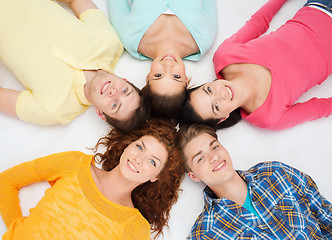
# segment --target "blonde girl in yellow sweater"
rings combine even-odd
[[[150,228],[154,231],[156,236],[162,233],[162,228],[168,223],[170,207],[177,200],[179,187],[183,174],[183,168],[173,141],[177,132],[172,124],[162,121],[150,120],[143,129],[138,129],[126,134],[118,130],[111,130],[109,134],[99,140],[94,150],[97,151],[99,146],[106,146],[106,152],[89,155],[79,152],[67,152],[55,154],[24,163],[0,173],[0,209],[1,215],[8,229],[3,236],[3,240],[10,239],[113,239],[131,239],[150,240]],[[48,181],[51,186],[34,209],[30,209],[30,215],[26,217],[22,216],[18,194],[20,188],[38,181]],[[94,164],[101,163],[101,169]]]

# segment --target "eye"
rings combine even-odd
[[[215,103],[214,108],[218,111],[219,111],[219,107],[217,103]]]
[[[200,157],[197,162],[198,163],[202,161],[203,159],[203,157]]]
[[[117,106],[117,102],[114,102],[112,105],[112,109],[116,108]]]
[[[157,73],[156,72],[155,77],[161,77],[163,75],[161,73]]]
[[[136,146],[141,152],[143,150],[142,146],[140,144],[136,144]]]
[[[213,150],[215,150],[219,148],[219,145],[215,145],[213,148]]]
[[[128,88],[124,88],[126,89],[123,89],[122,93],[125,94],[128,92]]]
[[[181,78],[181,76],[176,74],[172,76],[177,79]]]
[[[207,90],[209,93],[212,93],[212,90],[208,85]]]
[[[156,162],[152,159],[150,159],[150,163],[155,167],[156,166]]]

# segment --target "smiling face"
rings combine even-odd
[[[210,187],[214,186],[218,186],[230,180],[236,172],[234,171],[231,159],[227,151],[220,143],[216,138],[207,133],[202,133],[195,137],[184,147],[183,152],[187,164],[191,171],[187,173],[191,179],[195,181],[202,181]]]
[[[125,80],[113,74],[109,73],[99,70],[91,81],[86,84],[86,95],[88,99],[96,108],[97,114],[105,120],[104,113],[113,118],[124,121],[128,119],[131,115],[134,110],[138,108],[140,99],[138,92]]]
[[[190,98],[190,102],[194,110],[203,120],[212,119],[217,119],[222,121],[228,118],[230,113],[234,110],[239,107],[237,103],[237,99],[235,95],[236,86],[229,81],[221,80],[217,80],[203,85],[196,90],[191,93]]]
[[[150,71],[147,76],[147,82],[150,86],[151,91],[158,94],[163,95],[168,95],[177,94],[181,92],[187,85],[187,78],[185,72],[185,67],[182,59],[180,58],[176,59],[174,56],[169,54],[164,56],[160,58],[155,58],[151,65]]]
[[[159,141],[154,137],[146,135],[128,145],[126,149],[123,152],[120,158],[120,170],[124,176],[134,182],[140,184],[149,181],[153,182],[157,180],[158,175],[163,168],[168,158],[168,153],[164,144]]]

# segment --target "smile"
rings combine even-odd
[[[225,86],[226,90],[227,90],[230,97],[230,101],[231,100],[233,99],[233,95],[232,91],[229,87]]]
[[[212,170],[213,172],[221,170],[226,167],[226,161],[224,160],[222,161]]]
[[[176,62],[177,62],[177,61],[173,55],[165,55],[161,60],[161,61],[166,60],[172,60]]]
[[[101,88],[100,93],[102,94],[106,92],[110,85],[111,81],[109,81],[105,83]]]
[[[130,160],[127,160],[127,165],[129,166],[129,170],[130,168],[133,172],[138,173],[140,172],[136,169],[136,168],[131,162]]]

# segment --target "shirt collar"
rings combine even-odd
[[[212,206],[214,202],[215,203],[219,203],[222,202],[226,203],[230,200],[228,200],[224,198],[218,198],[211,189],[207,186],[206,186],[203,192],[203,195],[205,203],[206,204],[209,206]],[[236,171],[239,175],[248,185],[248,187],[255,184],[256,182],[254,175],[252,172],[246,171],[236,170]]]

